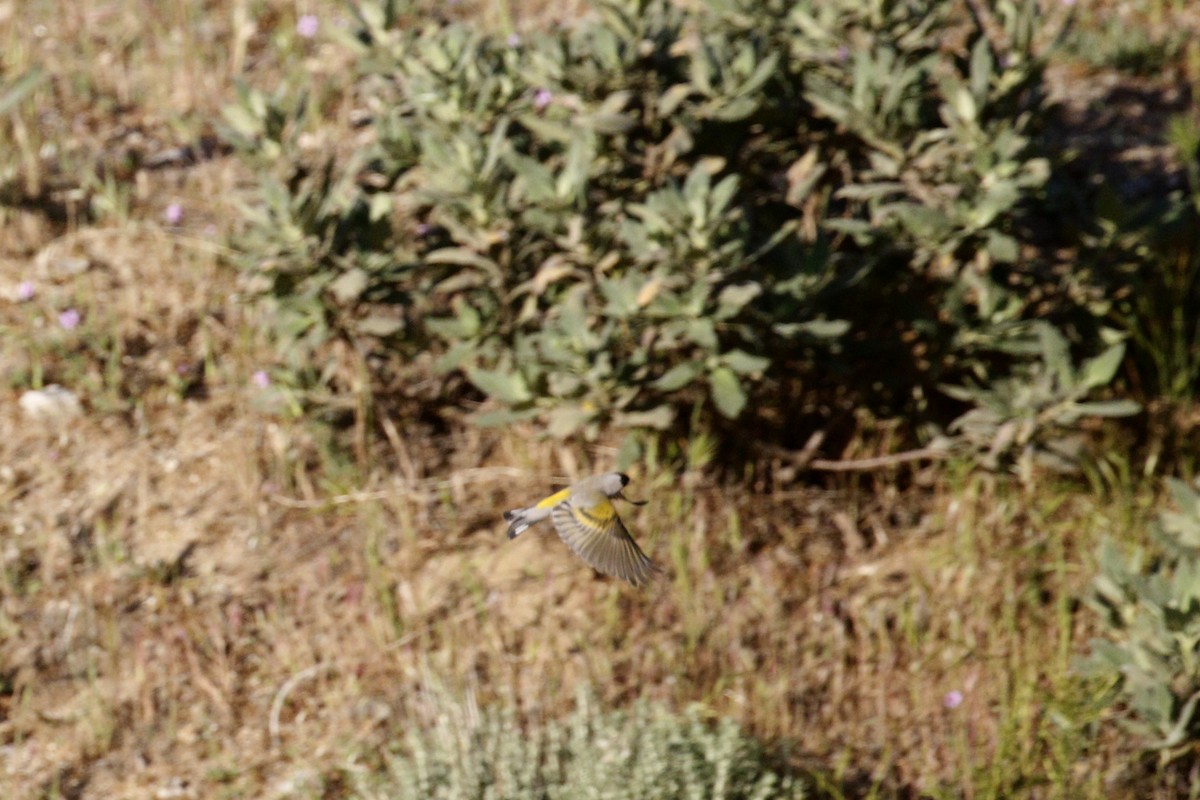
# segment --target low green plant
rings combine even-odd
[[[990,39],[961,2],[863,4],[857,0],[786,2],[607,0],[576,25],[523,39],[503,39],[460,24],[396,24],[404,4],[365,2],[358,7],[359,29],[342,40],[359,58],[345,91],[368,100],[370,138],[352,155],[308,152],[298,145],[311,111],[297,94],[246,89],[227,115],[232,140],[259,171],[262,193],[240,245],[255,285],[276,308],[277,328],[297,368],[326,383],[336,372],[325,367],[336,342],[348,343],[368,367],[373,387],[437,386],[439,404],[489,398],[474,420],[486,425],[536,419],[552,436],[596,435],[606,427],[667,429],[684,410],[733,420],[752,408],[779,406],[807,374],[838,373],[854,388],[889,383],[909,403],[914,381],[935,386],[979,367],[1012,330],[979,324],[973,280],[1020,270],[1020,222],[1049,174],[1029,135],[1041,97],[1042,56],[1034,45],[1037,2],[1004,0],[995,7],[1004,45]],[[938,353],[926,375],[893,354],[899,345]],[[863,362],[853,342],[876,343],[888,351],[888,370]],[[899,343],[889,326],[895,319],[917,334],[916,343]],[[1015,294],[1014,318],[1032,317],[1031,305]]]
[[[1078,665],[1082,673],[1109,681],[1113,687],[1113,703],[1119,707],[1121,720],[1148,750],[1158,751],[1166,759],[1195,752],[1200,738],[1200,720],[1195,713],[1200,696],[1200,550],[1200,494],[1182,481],[1170,480],[1169,489],[1178,510],[1162,513],[1152,533],[1161,553],[1151,558],[1143,548],[1122,554],[1111,541],[1104,544],[1098,554],[1099,569],[1087,602],[1101,617],[1105,636],[1091,640],[1091,654]]]
[[[781,800],[806,796],[801,781],[781,773],[770,761],[764,748],[729,720],[706,722],[694,711],[681,716],[640,705],[628,712],[599,712],[586,694],[581,695],[575,713],[561,722],[550,722],[533,731],[523,729],[513,712],[484,709],[436,693],[432,725],[410,727],[397,753],[387,758],[386,772],[361,779],[353,792],[362,798],[413,797],[464,800],[491,798],[540,798],[568,800],[635,797],[644,800],[700,798],[707,800]]]
[[[971,385],[942,387],[947,394],[974,406],[950,425],[950,432],[957,433],[959,446],[971,449],[976,461],[986,467],[1013,466],[1027,479],[1032,477],[1034,465],[1067,472],[1076,469],[1083,444],[1076,428],[1083,417],[1122,417],[1137,413],[1141,407],[1131,399],[1087,400],[1088,396],[1111,382],[1124,357],[1125,343],[1117,342],[1076,368],[1065,337],[1049,324],[1037,322],[1026,329],[1027,340],[1010,339],[1010,345],[1024,344],[1037,358],[1019,362],[1011,374],[984,378]]]

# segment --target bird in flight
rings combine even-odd
[[[645,504],[623,497],[622,491],[631,479],[626,475],[616,471],[585,478],[569,487],[547,497],[532,506],[504,512],[504,519],[509,523],[508,536],[511,540],[531,526],[549,517],[562,540],[584,561],[600,572],[626,580],[635,586],[643,585],[660,570],[641,550],[620,519],[611,500],[620,498],[636,505]]]

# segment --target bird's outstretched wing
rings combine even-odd
[[[577,555],[594,568],[606,574],[626,580],[635,586],[643,585],[659,570],[637,545],[619,518],[611,502],[606,499],[586,510],[565,502],[555,506],[551,514],[552,521],[561,538]]]

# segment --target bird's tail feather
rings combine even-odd
[[[507,534],[510,540],[515,538],[528,528],[532,523],[526,519],[526,513],[527,509],[517,509],[504,512],[503,516],[505,520],[510,523]]]

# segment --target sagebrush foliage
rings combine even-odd
[[[1077,426],[1083,417],[1124,417],[1137,413],[1141,406],[1130,399],[1086,400],[1096,389],[1109,385],[1123,360],[1126,346],[1119,342],[1076,367],[1070,355],[1068,341],[1048,323],[1037,323],[1030,327],[1036,338],[1036,358],[1016,364],[1011,375],[972,385],[942,387],[944,392],[973,406],[950,425],[957,447],[975,462],[989,469],[1011,465],[1027,482],[1037,474],[1036,467],[1064,472],[1074,471],[1085,448]]]
[[[438,693],[433,725],[410,728],[397,754],[389,758],[384,774],[367,776],[354,791],[362,798],[442,798],[460,800],[543,798],[547,800],[616,800],[621,797],[642,800],[799,800],[806,795],[799,780],[781,774],[769,764],[764,748],[727,719],[709,725],[695,713],[678,716],[640,706],[631,711],[600,713],[586,694],[581,696],[576,711],[568,718],[533,731],[524,730],[511,712],[483,710]]]
[[[1091,640],[1091,654],[1079,666],[1084,674],[1110,679],[1116,687],[1114,700],[1123,707],[1123,720],[1147,749],[1178,754],[1188,750],[1195,756],[1195,746],[1200,737],[1200,718],[1196,714],[1200,690],[1200,494],[1182,481],[1170,480],[1169,487],[1178,511],[1162,513],[1154,532],[1163,556],[1149,562],[1143,550],[1122,554],[1109,542],[1099,552],[1099,572],[1094,580],[1089,603],[1102,617],[1104,637]]]
[[[359,8],[361,29],[343,42],[359,56],[349,87],[369,110],[368,135],[357,151],[317,162],[297,144],[310,106],[295,94],[248,91],[228,116],[231,139],[262,169],[262,205],[248,210],[251,227],[241,244],[259,286],[277,302],[279,323],[298,368],[323,376],[322,348],[335,338],[354,344],[380,386],[397,387],[417,371],[441,373],[441,402],[461,402],[459,375],[494,402],[476,421],[495,424],[537,418],[552,435],[595,434],[603,426],[664,428],[689,407],[736,419],[748,408],[777,407],[810,376],[888,395],[896,405],[922,404],[946,379],[990,379],[1007,370],[1015,353],[1030,353],[1032,303],[1009,286],[1023,269],[1020,227],[1050,170],[1027,136],[1042,102],[1034,0],[1002,0],[994,5],[1002,36],[990,39],[961,0],[864,2],[857,0],[713,0],[684,6],[665,0],[608,0],[576,25],[519,40],[489,35],[460,24],[398,25],[393,3],[367,2]]]

